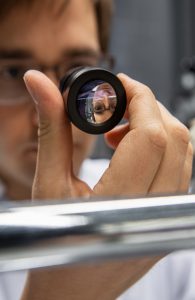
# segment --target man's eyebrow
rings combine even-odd
[[[14,50],[0,50],[0,58],[7,59],[5,58],[9,59],[11,58],[15,59],[26,58],[31,58],[32,56],[32,55],[29,51],[25,50],[16,49]]]
[[[63,58],[66,57],[70,58],[85,57],[96,58],[99,56],[100,52],[89,48],[79,49],[75,48],[75,49],[66,50],[62,52],[62,56]],[[4,50],[0,49],[0,58],[7,59],[19,59],[32,58],[33,56],[31,52],[26,50],[17,49],[11,50]]]

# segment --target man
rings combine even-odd
[[[0,117],[0,177],[5,188],[4,196],[12,200],[30,199],[32,190],[32,198],[40,199],[73,197],[77,196],[88,197],[95,196],[130,195],[146,195],[150,193],[166,192],[167,193],[184,192],[188,190],[191,173],[192,150],[187,129],[167,112],[165,108],[155,100],[154,96],[150,89],[122,74],[118,75],[126,90],[128,103],[125,116],[130,123],[121,126],[108,133],[106,137],[109,144],[116,149],[109,166],[93,189],[77,177],[82,163],[87,156],[94,142],[94,137],[86,134],[71,125],[65,112],[63,100],[57,87],[60,76],[71,68],[79,65],[97,65],[99,55],[107,49],[103,46],[101,33],[98,29],[94,5],[100,4],[97,16],[102,15],[107,1],[78,0],[64,1],[28,1],[22,0],[18,2],[10,0],[1,5],[0,48],[1,60]],[[114,299],[146,272],[160,257],[155,257],[126,262],[119,262],[81,267],[67,268],[63,270],[33,272],[29,273],[22,299],[93,299]],[[48,77],[37,71],[23,72],[28,69],[35,69],[42,70]],[[20,79],[23,75],[29,94],[25,89]]]

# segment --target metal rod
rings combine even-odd
[[[126,257],[131,257],[162,254],[177,250],[188,249],[195,248],[195,195],[180,195],[176,196],[170,196],[134,199],[111,199],[87,201],[81,199],[72,201],[52,202],[22,202],[18,204],[0,204],[0,272],[4,271],[19,270],[62,265],[113,259],[122,259]]]

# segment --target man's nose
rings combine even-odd
[[[103,95],[103,102],[106,109],[109,109],[110,107],[110,105],[108,95],[104,94],[106,95]]]

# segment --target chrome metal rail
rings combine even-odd
[[[171,196],[131,199],[111,199],[87,201],[83,200],[66,201],[22,202],[18,204],[2,202],[0,205],[0,272],[72,264],[83,262],[116,259],[122,259],[129,257],[164,254],[177,250],[190,249],[195,248],[195,195],[180,195],[176,196]]]

